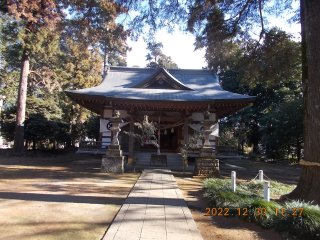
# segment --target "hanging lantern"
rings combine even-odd
[[[164,130],[164,135],[167,135],[167,129]]]
[[[174,128],[172,127],[171,129],[171,133],[174,133]]]

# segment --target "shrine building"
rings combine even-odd
[[[111,133],[108,124],[108,119],[112,117],[113,110],[119,110],[121,114],[120,116],[124,121],[121,126],[122,131],[119,135],[119,140],[123,150],[128,152],[129,159],[133,157],[135,149],[139,148],[134,138],[123,133],[123,131],[137,132],[138,130],[134,125],[135,122],[142,122],[145,114],[149,116],[149,120],[158,123],[161,151],[176,151],[179,146],[188,140],[188,136],[201,127],[199,123],[205,118],[203,114],[206,110],[210,112],[210,119],[216,122],[220,119],[228,116],[247,106],[251,106],[255,98],[226,91],[222,89],[219,83],[218,75],[211,70],[196,70],[186,69],[144,68],[110,67],[110,68],[100,85],[90,88],[66,91],[67,96],[80,105],[101,116],[100,129],[100,135],[101,149],[106,149],[111,142]],[[218,144],[218,123],[213,129],[213,133],[210,137],[210,142],[214,150]],[[157,149],[152,145],[146,145],[141,149]]]

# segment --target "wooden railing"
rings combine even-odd
[[[236,146],[230,146],[218,145],[220,146],[215,146],[216,155],[236,155],[234,156],[238,155],[238,147]]]

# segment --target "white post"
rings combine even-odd
[[[231,189],[234,193],[236,190],[236,173],[237,172],[233,171],[231,173]]]
[[[270,183],[269,181],[265,181],[264,184],[264,200],[268,201],[269,203],[270,199]]]
[[[263,170],[259,170],[259,181],[261,181],[262,183],[263,179]]]
[[[160,148],[160,126],[161,128],[160,121],[160,116],[159,114],[158,121],[158,143],[157,141],[158,146],[157,151],[157,155],[161,155]]]

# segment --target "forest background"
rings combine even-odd
[[[10,8],[20,1],[13,1],[8,5],[4,3],[1,6],[1,18],[0,79],[1,89],[0,94],[6,96],[1,118],[1,135],[8,141],[14,141],[19,81],[21,69],[21,60],[26,49],[30,58],[24,128],[25,150],[31,147],[34,149],[47,147],[56,148],[59,142],[69,147],[77,140],[87,138],[99,139],[99,117],[80,106],[73,103],[63,92],[65,90],[86,88],[98,85],[102,80],[106,66],[126,66],[126,55],[130,48],[127,43],[128,36],[138,37],[148,25],[139,26],[135,23],[125,29],[122,24],[116,22],[117,18],[128,13],[128,7],[124,4],[101,1],[52,2],[56,7],[53,12],[59,14],[53,27],[36,26],[31,35],[27,31],[28,20],[21,15],[24,10],[16,11]],[[257,97],[253,106],[220,121],[220,145],[238,145],[241,153],[251,153],[254,158],[258,153],[273,159],[285,159],[300,160],[303,146],[302,133],[301,55],[300,44],[289,34],[276,28],[265,29],[263,37],[259,38],[249,35],[239,37],[231,42],[221,40],[219,52],[217,46],[212,46],[221,33],[212,34],[210,27],[216,28],[213,22],[208,22],[203,30],[196,32],[191,27],[191,16],[187,31],[195,33],[195,43],[196,49],[205,49],[208,67],[219,73],[221,86],[226,90]],[[175,68],[179,66],[169,57],[162,53],[162,43],[155,40],[154,35],[155,26],[150,26],[146,39],[148,52],[146,58],[149,62],[146,67],[156,67],[159,60],[163,61],[167,68]],[[27,5],[32,6],[35,2],[27,0]],[[295,10],[287,6],[286,11]]]

